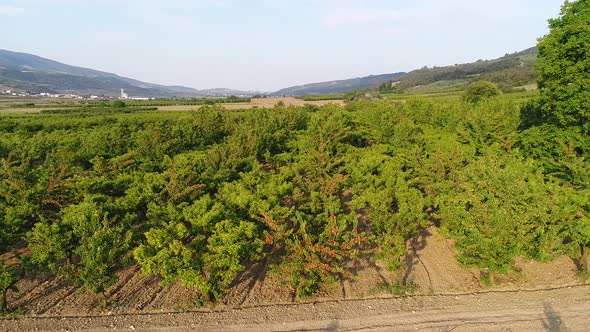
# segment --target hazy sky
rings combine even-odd
[[[447,65],[497,57],[533,46],[537,38],[547,33],[547,19],[558,15],[562,0],[264,0],[0,0],[0,48],[31,53],[69,64],[101,70],[155,83],[203,88],[223,87],[267,91],[304,83],[410,70],[427,65]]]

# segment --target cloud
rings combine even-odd
[[[9,5],[0,5],[0,16],[21,16],[29,14],[29,12],[27,9],[20,7]]]

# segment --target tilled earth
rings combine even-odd
[[[136,266],[120,272],[120,281],[107,291],[109,306],[105,307],[101,296],[84,295],[81,290],[56,279],[25,280],[18,283],[19,293],[9,293],[9,303],[25,315],[15,320],[8,319],[0,320],[0,331],[104,331],[111,330],[182,331],[186,330],[241,331],[275,330],[282,331],[416,330],[448,331],[475,330],[508,331],[537,330],[560,331],[565,329],[587,331],[590,321],[590,287],[581,285],[576,275],[576,266],[570,259],[562,257],[549,264],[543,264],[518,260],[517,264],[519,271],[495,280],[495,286],[489,288],[482,285],[478,270],[469,270],[457,264],[452,243],[438,234],[435,228],[431,228],[421,236],[408,243],[407,272],[402,275],[389,273],[383,265],[368,258],[347,267],[353,280],[327,286],[320,294],[304,303],[294,299],[292,290],[279,284],[264,262],[255,265],[239,276],[224,300],[215,306],[198,309],[194,303],[196,293],[177,284],[165,287],[160,286],[158,277],[144,277]],[[412,296],[403,298],[393,296],[391,290],[383,286],[397,281],[403,281],[414,286]]]
[[[148,331],[357,331],[575,331],[587,331],[590,323],[590,286],[578,286],[550,290],[489,292],[457,295],[430,295],[395,298],[332,301],[315,303],[247,307],[229,310],[174,313],[93,316],[87,317],[28,317],[15,320],[0,321],[0,327],[7,331],[77,331],[82,330],[99,332],[116,330],[129,331],[137,330]]]

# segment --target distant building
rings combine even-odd
[[[124,89],[121,89],[121,94],[120,99],[129,99],[129,97],[127,93],[125,93]]]

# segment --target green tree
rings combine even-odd
[[[8,290],[12,289],[19,278],[13,268],[6,266],[4,261],[0,259],[0,314],[4,313],[8,310],[7,299],[7,294]]]
[[[13,251],[13,256],[6,261],[0,259],[0,315],[7,313],[10,308],[7,299],[7,295],[9,290],[17,292],[18,290],[16,286],[17,283],[31,272],[30,256],[21,256],[17,251]]]
[[[114,101],[112,105],[114,109],[115,108],[118,109],[125,108],[126,106],[125,102],[119,100],[115,100],[117,101]]]
[[[574,2],[566,1],[558,18],[549,20],[550,33],[540,39],[538,44],[539,58],[536,68],[539,75],[538,82],[541,95],[541,105],[543,116],[552,122],[563,126],[576,125],[583,125],[586,131],[590,130],[590,78],[588,74],[590,70],[590,0],[579,0]]]
[[[539,74],[538,83],[540,90],[540,97],[523,109],[522,115],[524,131],[520,135],[520,144],[525,154],[536,159],[545,173],[562,181],[564,187],[575,188],[570,192],[566,205],[575,209],[569,212],[571,217],[575,216],[576,224],[567,228],[569,233],[568,241],[576,245],[568,250],[571,257],[583,261],[590,249],[590,232],[588,231],[590,207],[588,198],[590,194],[590,179],[588,175],[588,160],[590,154],[590,78],[587,74],[590,70],[590,1],[585,0],[565,2],[558,17],[549,21],[550,33],[540,39],[538,44],[539,56],[536,68]]]
[[[125,230],[124,225],[116,225],[114,220],[95,203],[88,199],[77,205],[72,205],[62,210],[62,219],[51,222],[46,220],[37,223],[29,234],[29,245],[32,261],[47,268],[52,272],[66,278],[79,285],[83,285],[89,290],[95,293],[101,293],[118,280],[114,273],[123,266],[125,256],[129,249],[131,238],[131,230]]]
[[[470,84],[466,90],[463,96],[464,100],[471,103],[477,103],[482,100],[499,95],[501,94],[501,90],[494,83],[487,81],[479,81]]]

